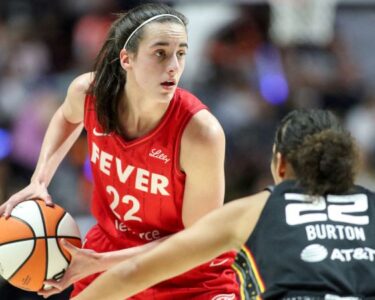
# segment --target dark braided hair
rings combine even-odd
[[[303,188],[311,195],[324,195],[328,193],[337,194],[343,194],[349,191],[353,187],[355,176],[358,166],[358,153],[356,145],[352,137],[348,131],[344,129],[337,118],[330,111],[324,110],[297,110],[290,113],[282,120],[280,125],[276,132],[275,143],[275,153],[280,152],[291,165],[295,174],[296,178]]]
[[[138,6],[126,13],[119,14],[117,19],[112,25],[109,31],[107,38],[96,59],[94,69],[95,73],[93,83],[88,92],[96,97],[95,108],[99,122],[105,132],[119,131],[118,108],[125,84],[126,78],[126,73],[122,68],[119,59],[120,52],[124,46],[125,42],[133,31],[142,23],[152,17],[161,14],[171,14],[177,16],[187,27],[187,21],[186,17],[172,8],[163,4],[150,3]],[[129,41],[126,50],[132,53],[137,53],[139,44],[143,36],[144,28],[142,26],[133,36]],[[161,23],[166,22],[171,22],[180,23],[176,18],[165,16],[152,21]]]

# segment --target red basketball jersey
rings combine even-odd
[[[93,174],[94,186],[92,205],[93,214],[101,227],[121,247],[128,247],[142,244],[179,231],[183,228],[181,217],[182,203],[184,191],[185,175],[179,168],[179,157],[181,136],[188,122],[195,113],[207,107],[187,91],[178,88],[165,114],[157,127],[145,136],[129,141],[115,133],[105,134],[99,124],[94,107],[94,100],[93,96],[87,96],[86,101],[84,124],[87,132],[89,152]]]
[[[92,201],[92,212],[99,224],[88,233],[86,247],[91,248],[98,252],[104,252],[131,247],[146,243],[177,232],[184,228],[182,221],[182,206],[186,176],[180,169],[179,162],[181,137],[186,126],[194,114],[207,107],[186,90],[177,89],[166,112],[157,127],[145,136],[129,141],[115,133],[105,134],[98,122],[94,106],[95,98],[89,95],[86,98],[84,123],[87,133],[89,152],[93,174],[94,186]],[[234,260],[234,253],[228,253],[211,262],[175,278],[160,284],[130,299],[236,299],[238,286],[231,265]],[[92,276],[75,284],[73,295],[77,294],[97,276]],[[202,293],[207,293],[205,297]]]

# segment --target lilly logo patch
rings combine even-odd
[[[170,161],[170,159],[167,155],[162,152],[162,150],[153,148],[150,152],[149,155],[151,157],[157,158],[158,159],[164,161],[165,165],[166,164]]]

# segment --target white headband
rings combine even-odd
[[[175,15],[169,14],[159,14],[161,15],[156,15],[148,19],[142,23],[130,34],[125,43],[123,49],[126,49],[128,43],[135,33],[142,27],[152,21],[159,18],[164,17],[172,17],[176,19],[182,23],[184,26],[184,23],[180,18]]]

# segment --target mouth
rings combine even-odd
[[[169,81],[165,81],[160,84],[165,88],[170,88],[176,85],[176,82],[173,80],[167,80]]]

